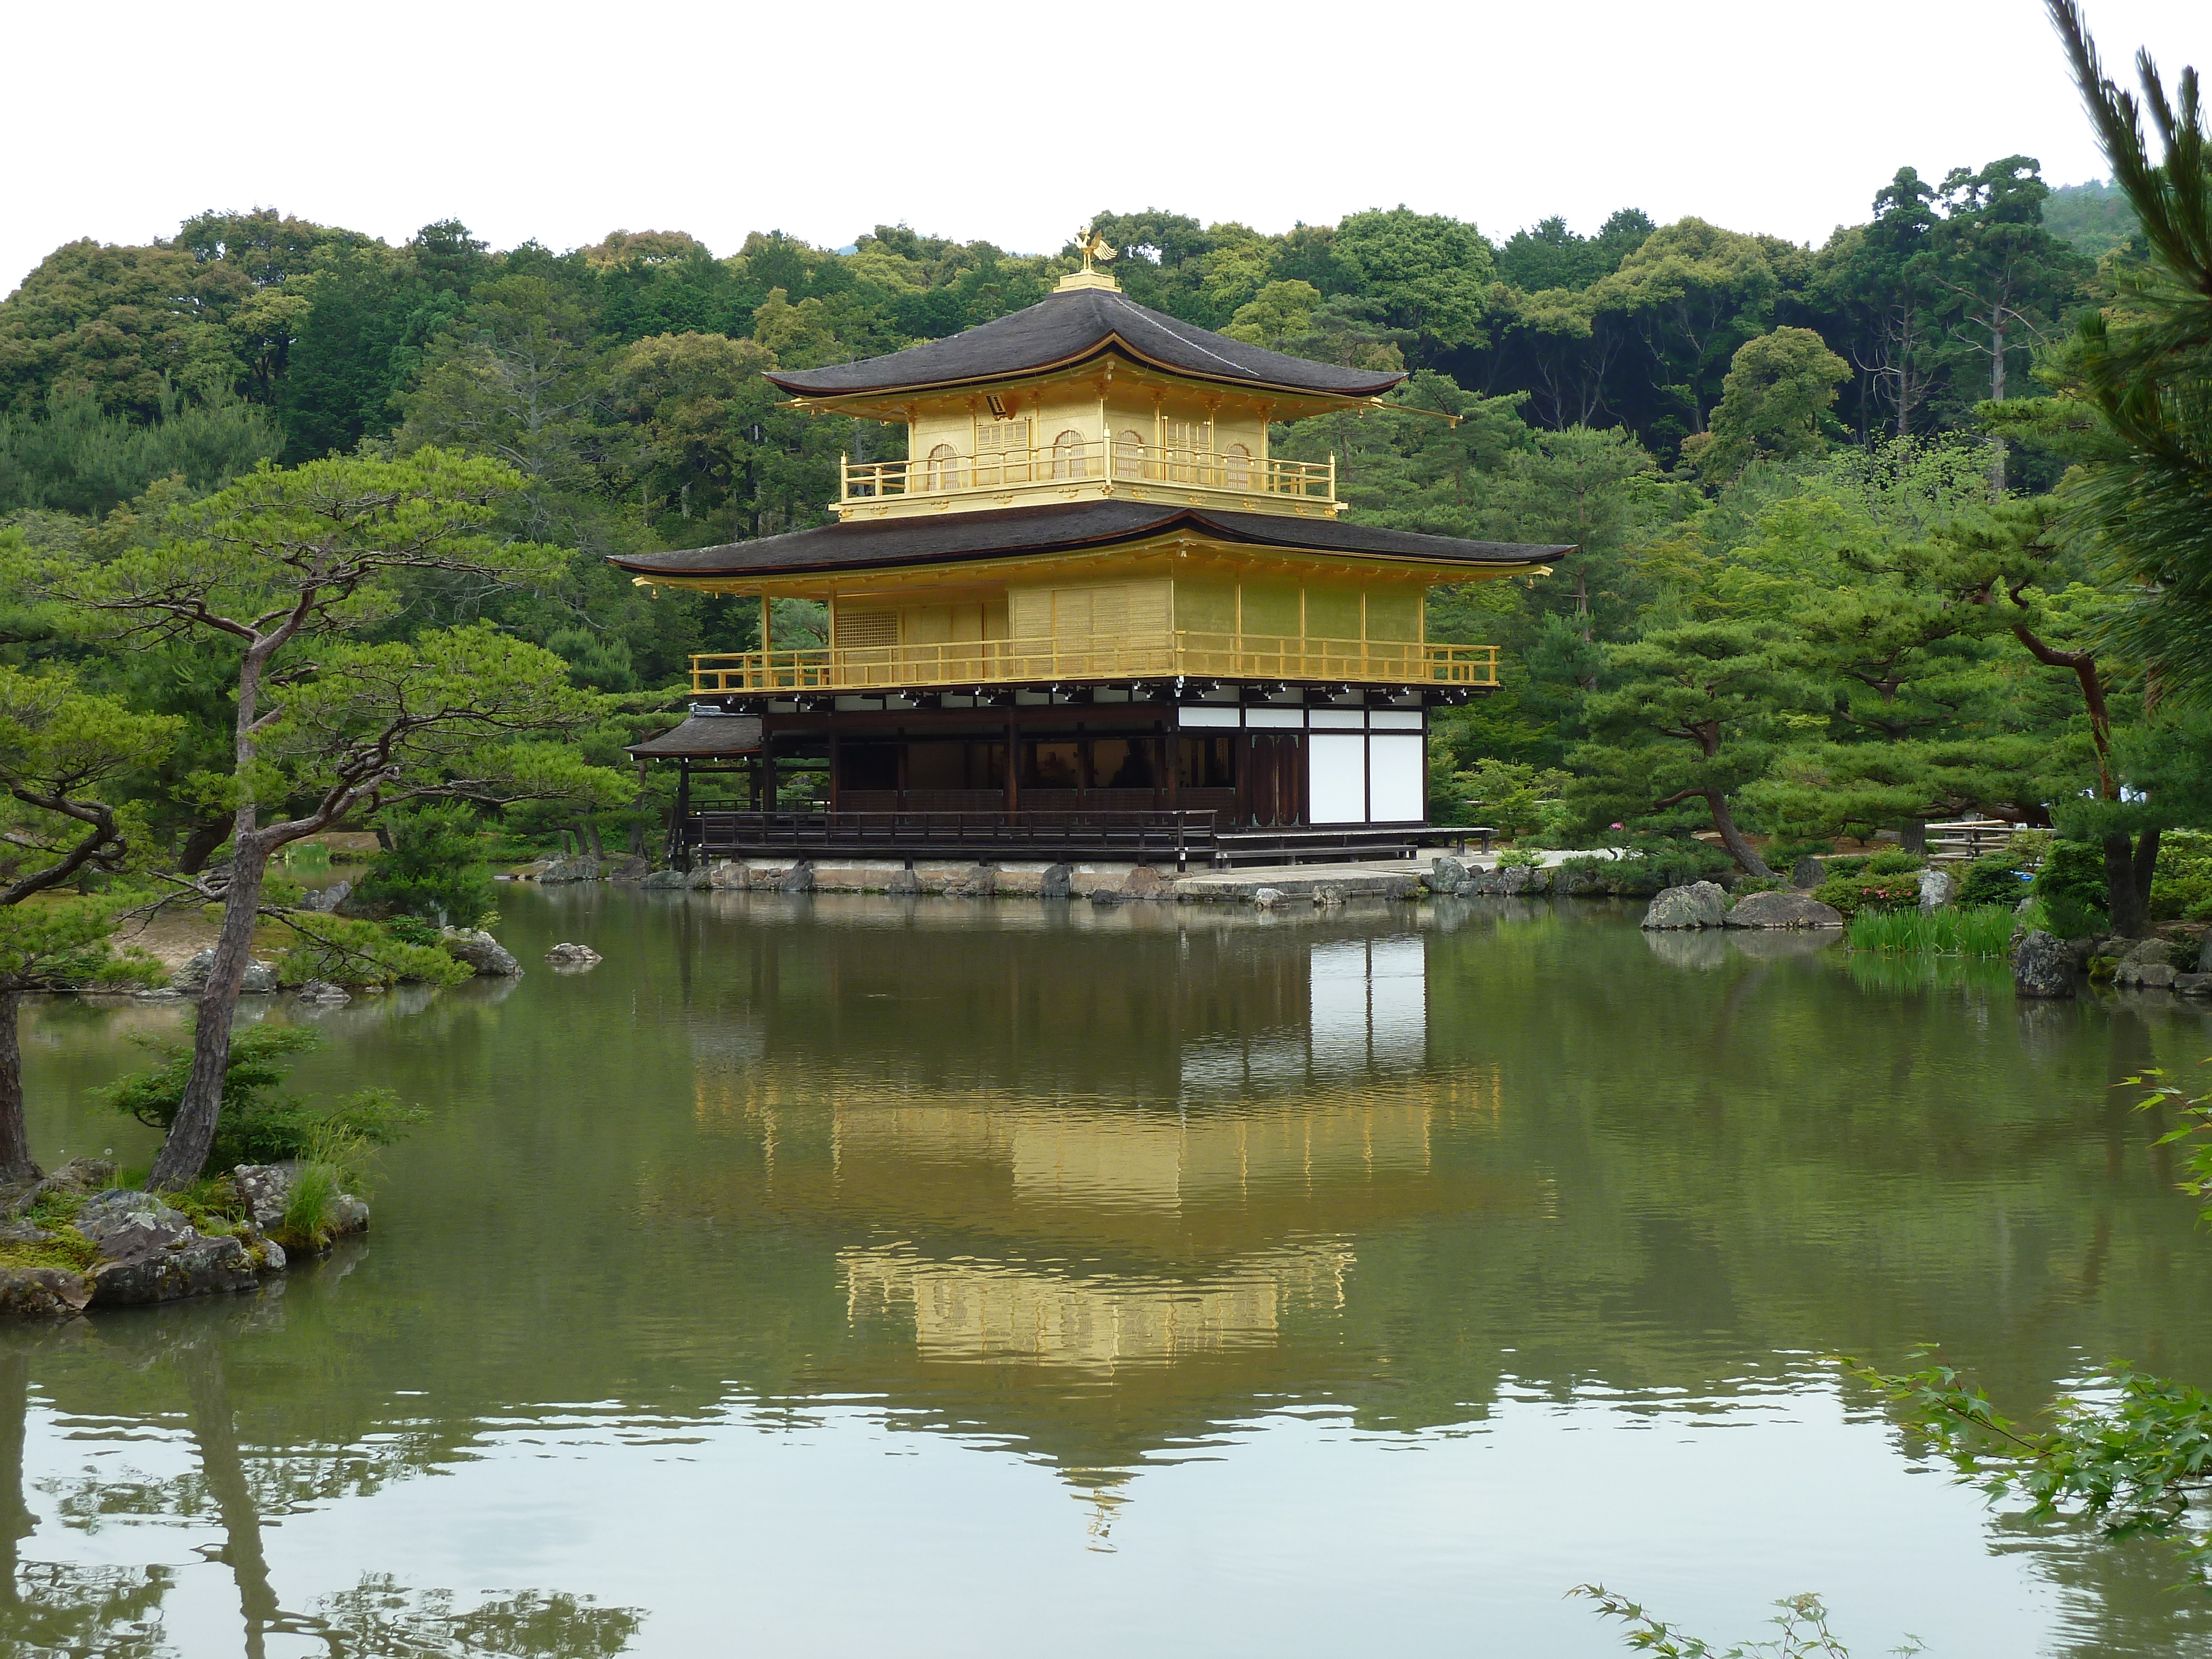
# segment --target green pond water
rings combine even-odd
[[[2023,1412],[2106,1354],[2212,1382],[2212,1243],[2120,1078],[2212,1055],[2205,1012],[2160,996],[2020,1005],[1999,965],[1887,969],[1803,937],[1646,937],[1615,907],[1447,902],[1262,917],[1246,909],[504,889],[501,931],[529,975],[313,1012],[267,999],[249,1018],[314,1020],[331,1039],[295,1077],[308,1091],[387,1086],[433,1109],[434,1122],[380,1160],[374,1232],[258,1293],[0,1333],[0,1540],[13,1554],[0,1651],[189,1655],[1604,1655],[1621,1647],[1569,1588],[1597,1579],[1724,1642],[1753,1636],[1775,1596],[1818,1589],[1863,1656],[1917,1633],[1936,1656],[2212,1653],[2212,1598],[2179,1591],[2171,1554],[2008,1519],[1923,1462],[1822,1358],[1842,1350],[1899,1366],[1930,1340]],[[152,1137],[85,1096],[141,1059],[126,1038],[177,1030],[174,1007],[43,1000],[25,1018],[34,1146],[45,1161],[102,1148],[143,1164]],[[596,970],[556,974],[541,957],[564,938],[602,951]]]

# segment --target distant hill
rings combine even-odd
[[[2137,222],[2124,195],[2108,180],[2052,188],[2043,206],[2045,227],[2094,258],[2126,241],[2136,230]]]

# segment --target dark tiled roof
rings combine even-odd
[[[1097,501],[842,522],[764,538],[701,549],[611,558],[616,568],[639,574],[697,577],[816,574],[854,568],[982,560],[1113,546],[1182,529],[1217,539],[1252,545],[1471,566],[1538,563],[1571,552],[1571,546],[1470,541],[1327,520],[1108,499]]]
[[[728,714],[708,716],[694,714],[665,733],[626,748],[626,752],[638,758],[710,758],[758,752],[762,746],[762,722],[757,717]]]
[[[769,374],[769,381],[796,394],[819,397],[887,392],[983,383],[1084,362],[1108,351],[1117,339],[1128,356],[1195,378],[1268,389],[1353,397],[1381,394],[1406,378],[1402,373],[1352,369],[1308,361],[1243,343],[1137,305],[1118,293],[1101,289],[1056,293],[1036,305],[939,340],[883,356],[814,369]]]

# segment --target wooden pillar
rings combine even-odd
[[[688,871],[691,865],[688,819],[690,814],[690,773],[688,758],[679,758],[678,781],[674,805],[675,833],[674,855],[672,861],[677,868]]]
[[[829,811],[834,814],[839,807],[841,732],[833,718],[829,737]]]
[[[1019,807],[1020,743],[1015,711],[1010,707],[1006,719],[1006,752],[1005,792],[1005,811],[1010,822]]]
[[[763,810],[771,811],[776,809],[778,799],[778,779],[773,747],[766,747],[763,751]]]

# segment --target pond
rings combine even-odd
[[[2020,1005],[2000,965],[1885,970],[1808,936],[1648,936],[1610,904],[1456,901],[1316,911],[510,888],[501,928],[528,976],[258,1017],[316,1020],[331,1039],[295,1076],[306,1091],[387,1086],[433,1109],[433,1124],[380,1159],[374,1232],[263,1292],[0,1333],[0,1534],[15,1583],[0,1630],[30,1650],[144,1654],[811,1654],[1598,1655],[1623,1650],[1570,1587],[1595,1579],[1724,1643],[1754,1635],[1776,1596],[1817,1589],[1862,1655],[1917,1633],[1936,1656],[2212,1653],[2212,1612],[2165,1552],[2008,1520],[1923,1463],[1824,1357],[1850,1352],[1900,1369],[1929,1340],[2022,1412],[2106,1355],[2212,1382],[2212,1246],[2122,1077],[2212,1054],[2212,1022],[2163,996]],[[174,1007],[46,1000],[25,1019],[34,1149],[149,1161],[152,1139],[85,1091],[143,1060],[125,1038],[173,1033]],[[563,938],[605,954],[580,975],[541,965]]]

